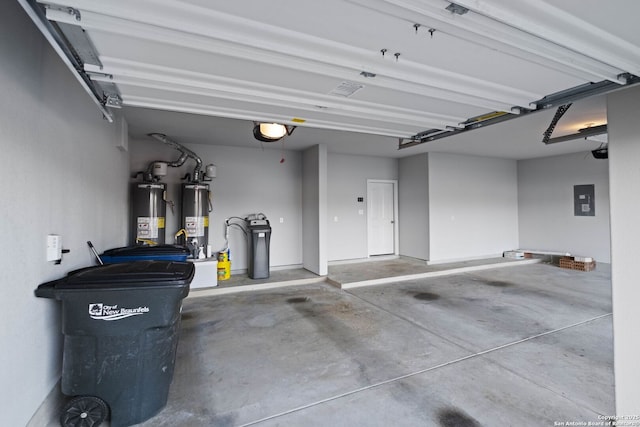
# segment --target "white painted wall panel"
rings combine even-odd
[[[426,153],[399,159],[399,211],[400,255],[402,255],[424,260],[429,260],[429,198],[428,190],[429,186],[428,175],[428,155]]]
[[[601,262],[610,263],[609,201],[609,161],[595,158],[588,152],[567,155],[518,161],[518,183],[520,246],[527,249],[537,249],[571,253],[577,255],[592,257]],[[574,216],[573,194],[575,185],[595,184],[595,216]]]
[[[429,212],[430,262],[439,262],[482,257],[500,254],[504,251],[518,246],[517,168],[515,160],[500,159],[440,153],[429,153]]]
[[[640,239],[640,229],[637,212],[640,206],[637,196],[640,186],[640,88],[635,87],[622,91],[613,93],[608,96],[609,163],[610,173],[611,237],[614,346],[616,414],[636,415],[640,413],[640,369],[638,369],[638,354],[640,354],[640,338],[637,327],[640,323],[640,311],[637,306],[640,299],[640,286],[638,286],[638,243]]]
[[[327,216],[327,145],[319,144],[304,151],[302,155],[302,189],[303,198],[302,202],[303,246],[303,267],[319,275],[328,275],[326,226]]]
[[[327,163],[327,184],[328,188],[327,199],[327,233],[328,261],[364,258],[368,257],[367,244],[367,179],[397,179],[397,160],[379,157],[347,155],[329,153]],[[358,202],[357,197],[362,197],[364,202]]]
[[[0,17],[3,33],[0,39],[0,145],[3,158],[0,183],[0,232],[5,242],[0,248],[0,284],[2,288],[0,333],[3,349],[0,353],[0,383],[5,391],[0,402],[0,426],[25,426],[59,378],[61,367],[60,303],[54,300],[35,298],[33,291],[40,283],[62,277],[71,270],[95,263],[85,241],[90,240],[99,248],[120,246],[126,242],[127,210],[128,153],[116,149],[117,128],[106,121],[95,105],[55,54],[16,2],[7,2]],[[71,250],[59,266],[45,260],[46,236],[50,233],[61,234],[63,247]]]

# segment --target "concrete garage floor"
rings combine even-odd
[[[451,274],[457,272],[475,271],[541,261],[541,259],[525,260],[517,260],[499,257],[441,264],[429,265],[424,261],[411,258],[394,256],[388,257],[372,258],[368,261],[340,263],[329,266],[327,277],[319,276],[303,268],[276,270],[270,272],[270,277],[263,279],[250,279],[247,274],[234,272],[229,279],[217,282],[217,287],[200,288],[191,290],[189,297],[197,297],[267,289],[279,287],[286,285],[301,285],[326,282],[343,289],[387,283],[393,280],[402,281],[413,278],[421,278]]]
[[[184,304],[181,340],[168,405],[160,414],[140,426],[392,426],[552,426],[556,422],[598,420],[598,415],[614,414],[610,273],[607,265],[599,265],[597,271],[585,273],[543,264],[535,264],[393,283],[344,291],[322,283],[276,289],[187,299]]]
[[[296,286],[236,292],[224,288],[248,286],[255,281],[241,277],[212,291],[223,293],[194,292],[184,301],[182,325],[174,378],[166,408],[139,427],[260,426],[424,426],[449,427],[500,426],[553,426],[555,422],[597,422],[599,415],[614,415],[610,266],[601,263],[594,272],[573,271],[546,264],[509,263],[503,259],[446,266],[451,275],[428,277],[423,274],[445,274],[442,267],[400,259],[330,267],[335,286],[292,272],[275,272],[263,284],[291,283]],[[335,285],[364,284],[383,276],[396,278],[385,284],[339,289]]]

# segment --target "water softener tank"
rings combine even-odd
[[[162,183],[133,183],[131,187],[131,198],[132,216],[131,227],[132,245],[153,244],[165,244],[165,226],[166,204],[165,200],[166,190],[166,185]]]
[[[209,184],[201,184],[191,183],[182,185],[182,228],[186,231],[187,235],[188,246],[193,252],[194,257],[196,258],[200,249],[206,252],[208,241],[208,235],[210,204],[209,197]]]
[[[269,248],[270,244],[271,228],[268,220],[263,216],[262,218],[248,219],[247,224],[249,243],[249,252],[248,275],[250,279],[258,279],[269,278],[270,274],[269,267]]]

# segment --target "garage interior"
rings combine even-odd
[[[634,244],[640,237],[636,219],[640,148],[640,37],[635,29],[640,3],[544,0],[525,5],[504,1],[333,0],[316,4],[291,2],[122,1],[65,0],[59,3],[20,0],[4,5],[0,46],[0,83],[4,90],[0,119],[4,163],[0,231],[9,241],[3,248],[3,380],[1,425],[57,425],[62,354],[60,304],[33,296],[36,286],[97,262],[86,241],[103,250],[131,244],[129,187],[153,161],[176,159],[176,149],[148,135],[159,132],[198,154],[205,164],[215,164],[208,238],[215,251],[225,245],[225,220],[262,212],[271,222],[270,281],[248,280],[247,242],[241,230],[230,228],[231,280],[193,290],[184,303],[176,370],[166,409],[142,425],[552,425],[557,421],[599,421],[604,416],[640,415],[637,324],[640,320]],[[596,271],[567,270],[550,263],[504,259],[501,254],[518,248],[594,258]],[[286,136],[271,143],[254,138],[256,123],[286,124]],[[163,179],[177,205],[181,182],[192,166],[170,168]],[[46,261],[46,236],[60,235],[65,252],[60,263]],[[574,210],[576,186],[592,186],[593,198],[581,214]],[[179,213],[167,210],[166,227],[168,241],[181,229]],[[386,190],[389,213],[371,201]],[[387,220],[384,234],[375,221]]]

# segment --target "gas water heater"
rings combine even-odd
[[[208,184],[190,182],[182,185],[182,228],[187,232],[187,245],[193,253],[194,257],[198,257],[199,253],[206,253],[208,244],[209,216],[211,209],[210,193]]]
[[[198,155],[191,150],[159,133],[150,133],[149,136],[170,146],[180,152],[180,157],[173,162],[157,161],[151,162],[145,171],[137,172],[134,176],[142,175],[144,183],[136,183],[132,185],[131,200],[133,215],[132,223],[134,240],[134,244],[165,244],[165,215],[167,202],[173,207],[173,203],[166,200],[166,184],[158,182],[167,174],[167,167],[181,167],[189,157],[194,160],[196,164],[192,172],[185,176],[186,183],[182,185],[181,224],[185,237],[184,244],[190,251],[193,258],[203,257],[207,252],[208,241],[209,215],[212,209],[209,185],[201,181],[210,181],[215,177],[216,167],[212,164],[208,165],[202,171],[202,161]]]
[[[156,244],[165,244],[166,194],[166,184],[162,183],[150,183],[133,183],[131,186],[131,211],[132,213],[131,226],[132,245]]]

